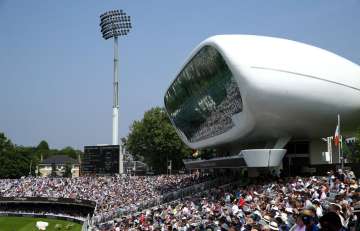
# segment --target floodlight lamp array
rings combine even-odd
[[[132,27],[130,19],[130,16],[126,15],[126,13],[121,10],[111,10],[100,15],[100,25],[102,34],[104,39],[108,39],[114,37],[127,35]]]

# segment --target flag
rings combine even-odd
[[[339,146],[340,140],[340,117],[338,114],[338,122],[335,133],[334,138],[334,142],[335,146]]]
[[[340,137],[339,139],[340,134],[338,133],[340,133],[339,129],[339,125],[338,127],[337,125],[334,137],[334,142],[335,146],[338,146],[340,141]]]

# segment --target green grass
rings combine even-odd
[[[46,231],[80,231],[82,226],[81,224],[63,220],[51,219],[40,218],[22,217],[0,217],[0,231],[39,231],[36,227],[36,223],[37,221],[41,221],[48,222],[49,226],[47,227]],[[62,226],[62,228],[60,229],[55,229],[55,228],[56,223]],[[70,224],[72,227],[66,230],[66,226]]]

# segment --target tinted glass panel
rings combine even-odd
[[[242,111],[242,99],[236,82],[231,72],[221,54],[214,48],[207,45],[201,49],[183,69],[168,90],[165,96],[165,106],[170,116],[170,118],[176,126],[187,138],[190,142],[194,142],[218,135],[227,131],[234,126],[231,116]]]

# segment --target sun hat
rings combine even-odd
[[[273,222],[270,222],[269,226],[271,230],[279,230],[278,225],[276,222],[272,221]]]
[[[270,223],[271,217],[268,215],[264,215],[262,219],[263,220],[268,224]]]
[[[335,203],[331,203],[329,204],[338,210],[341,211],[342,209],[341,205]]]

